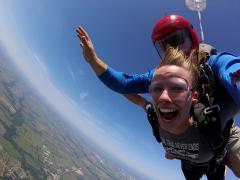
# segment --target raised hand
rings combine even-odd
[[[88,63],[92,63],[95,59],[96,61],[97,56],[95,52],[93,44],[89,36],[85,30],[80,26],[76,29],[76,31],[77,35],[80,41],[80,45],[83,51],[82,50],[83,54],[83,55],[85,59]]]
[[[76,31],[77,35],[80,41],[80,47],[81,45],[83,55],[87,63],[89,63],[92,68],[96,74],[97,75],[99,75],[103,73],[107,69],[107,65],[105,62],[98,58],[98,57],[94,49],[93,43],[92,42],[89,36],[85,30],[80,26],[76,29]]]

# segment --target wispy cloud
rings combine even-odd
[[[70,64],[67,60],[64,61],[65,67],[66,67],[68,72],[69,72],[70,76],[73,81],[77,81],[76,80],[75,74]]]
[[[88,95],[89,94],[85,92],[81,92],[80,95],[80,100],[84,100]]]
[[[37,69],[39,69],[41,74],[44,74],[44,76],[48,76],[48,69],[46,65],[42,62],[36,53],[33,53],[33,56],[36,61],[39,68]]]
[[[78,79],[78,76],[83,76],[85,74],[83,70],[79,68],[76,72],[74,72],[70,64],[69,63],[65,63],[67,66],[67,68],[72,80],[75,81]]]
[[[76,79],[73,71],[72,68],[69,67],[68,69],[70,74],[73,81],[76,81]]]

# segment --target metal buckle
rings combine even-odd
[[[205,108],[204,111],[203,111],[205,115],[207,115],[211,114],[215,112],[219,112],[220,110],[220,109],[219,105],[212,105],[212,106]]]

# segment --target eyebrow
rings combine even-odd
[[[161,78],[161,77],[165,79],[172,78],[177,78],[184,79],[187,83],[188,81],[186,79],[180,76],[174,75],[170,75],[166,77],[160,74],[158,75],[153,75],[152,79],[151,80],[151,81],[154,80]]]

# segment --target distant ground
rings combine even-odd
[[[130,180],[138,178],[116,163],[106,156],[105,158],[103,153],[99,152],[88,143],[85,137],[81,137],[67,125],[65,121],[38,95],[18,72],[1,51],[0,53],[0,179],[44,179],[55,180],[59,179],[64,180],[87,179],[91,180],[98,179],[106,180],[111,179],[125,179]]]

